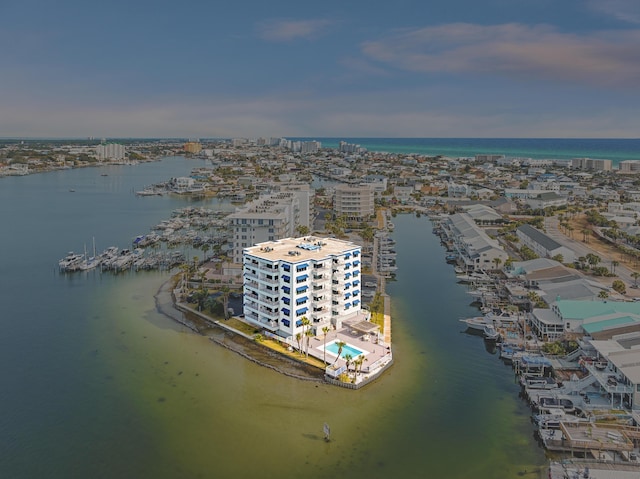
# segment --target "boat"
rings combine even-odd
[[[489,324],[486,324],[483,330],[484,337],[486,340],[495,341],[499,339],[500,338],[500,334],[497,329],[493,325]]]
[[[84,258],[84,255],[75,253],[72,251],[59,261],[59,268],[61,272],[69,272],[78,270],[80,265]]]
[[[485,326],[493,326],[492,322],[488,322],[485,316],[478,316],[464,319],[460,319],[460,321],[466,324],[468,329],[484,333]]]
[[[520,381],[523,386],[529,389],[542,389],[546,390],[559,388],[559,386],[556,380],[552,378],[544,376],[538,376],[524,375]]]

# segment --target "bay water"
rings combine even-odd
[[[475,314],[464,287],[459,285],[427,218],[404,214],[394,218],[399,277],[387,287],[392,299],[394,366],[377,381],[358,391],[292,379],[255,364],[187,330],[155,311],[154,294],[169,277],[169,272],[58,274],[56,262],[70,250],[91,249],[94,237],[99,251],[111,245],[127,247],[134,236],[143,234],[177,208],[194,205],[231,211],[232,205],[212,198],[196,202],[180,197],[138,197],[133,193],[146,185],[185,174],[205,162],[175,157],[147,164],[66,170],[0,180],[1,311],[0,356],[4,380],[0,395],[0,477],[17,478],[121,477],[152,478],[286,478],[381,477],[512,478],[526,473],[538,478],[546,457],[534,439],[528,408],[519,398],[512,370],[503,365],[479,337],[466,335],[458,319]],[[332,441],[324,442],[322,428],[325,422],[331,426]]]

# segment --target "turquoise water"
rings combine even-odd
[[[347,344],[347,345],[343,346],[342,350],[339,356],[344,359],[345,355],[350,354],[354,359],[364,353],[358,349]],[[326,345],[326,350],[329,352],[337,356],[338,356],[339,347],[336,342],[332,342]]]
[[[173,209],[191,204],[187,198],[163,197],[136,198],[134,191],[150,183],[184,175],[204,162],[173,157],[157,163],[99,169],[90,168],[0,179],[0,242],[4,252],[0,266],[2,297],[0,359],[3,369],[3,386],[0,390],[0,477],[17,478],[121,477],[154,478],[325,478],[346,475],[354,479],[377,477],[513,478],[526,469],[529,477],[546,459],[534,438],[528,408],[518,397],[519,388],[511,370],[485,349],[482,339],[463,334],[458,318],[473,315],[465,289],[457,283],[428,219],[405,215],[394,218],[399,267],[397,280],[387,286],[392,299],[394,365],[382,378],[358,391],[292,379],[259,366],[183,328],[155,311],[154,294],[169,275],[163,272],[60,275],[56,261],[70,250],[80,250],[95,237],[99,250],[111,245],[125,247],[135,237],[169,216]],[[194,204],[231,210],[233,206],[212,199]],[[332,441],[325,444],[321,425],[331,425]]]
[[[611,159],[615,166],[622,160],[640,160],[640,139],[573,139],[493,138],[315,138],[325,147],[337,148],[339,142],[343,140],[349,143],[359,144],[371,151],[411,154],[415,153],[435,156],[470,157],[480,154],[501,154],[505,156],[544,159],[567,159],[583,157],[605,159]]]

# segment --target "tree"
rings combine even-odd
[[[619,262],[615,260],[614,259],[611,263],[611,273],[614,274],[615,274],[616,267],[619,265]]]
[[[305,331],[306,343],[306,355],[308,358],[308,352],[310,340],[314,335],[313,330],[310,328],[309,328]]]
[[[640,273],[636,272],[633,272],[631,275],[631,276],[634,280],[634,288],[637,288],[638,286],[638,285],[637,281],[640,276]]]
[[[609,293],[605,290],[601,290],[598,295],[599,298],[602,299],[607,299],[609,297]]]
[[[344,359],[346,364],[347,374],[346,372],[347,376],[349,372],[349,367],[352,362],[353,358],[354,357],[350,354],[348,353],[346,355],[345,353]]]
[[[305,316],[303,316],[300,320],[300,322],[302,326],[302,335],[303,337],[307,337],[307,349],[308,349],[309,339],[308,341],[307,330],[308,326],[309,328],[310,323],[309,319]],[[308,355],[308,351],[307,352],[307,357]]]
[[[301,354],[302,355],[301,341],[302,337],[302,333],[298,332],[297,334],[296,332],[295,338],[297,342],[298,346],[298,350]]]
[[[586,259],[589,264],[593,267],[597,265],[601,260],[601,258],[599,256],[592,253],[588,253],[586,256]]]
[[[203,251],[204,256],[204,260],[205,262],[207,258],[206,254],[211,248],[211,247],[208,243],[204,243],[201,248],[202,252]]]
[[[562,254],[558,254],[554,256],[551,259],[558,262],[563,263],[563,259],[564,259]]]
[[[341,353],[344,347],[345,345],[346,347],[346,342],[342,341],[336,341],[336,343],[335,343],[338,347],[338,351],[336,359],[335,359],[333,364],[334,366],[337,361],[339,357],[340,358]]]
[[[496,257],[492,260],[495,265],[495,269],[498,270],[499,268],[499,266],[502,262],[501,258]]]
[[[359,370],[361,371],[362,367],[362,365],[365,361],[369,361],[363,355],[359,355],[354,361],[354,367],[355,371],[354,372],[354,384]]]
[[[326,341],[327,335],[330,330],[330,328],[326,326],[325,325],[322,329],[323,335],[323,361],[326,365]]]
[[[222,286],[220,290],[222,294],[222,298],[224,313],[224,319],[227,320],[228,318],[228,308],[230,292],[230,288],[228,286],[224,285],[225,286]]]
[[[298,225],[296,228],[296,232],[301,236],[305,236],[309,234],[310,230],[308,226],[304,225]]]
[[[617,280],[613,281],[612,288],[617,292],[621,294],[625,294],[626,292],[626,287],[625,283],[621,280]]]

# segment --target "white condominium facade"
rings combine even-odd
[[[305,237],[301,238],[287,238],[271,242],[265,242],[245,249],[243,255],[244,311],[246,321],[285,338],[294,338],[296,334],[304,332],[303,318],[309,319],[311,330],[316,334],[322,334],[322,328],[333,326],[340,328],[343,321],[357,317],[361,311],[361,247],[352,242],[330,238]]]
[[[371,184],[351,185],[343,184],[335,187],[334,208],[336,216],[344,216],[349,220],[362,221],[375,214],[375,201],[374,188]]]
[[[122,144],[109,143],[107,144],[101,144],[96,147],[96,155],[99,161],[110,160],[123,160],[125,157],[125,148]]]

